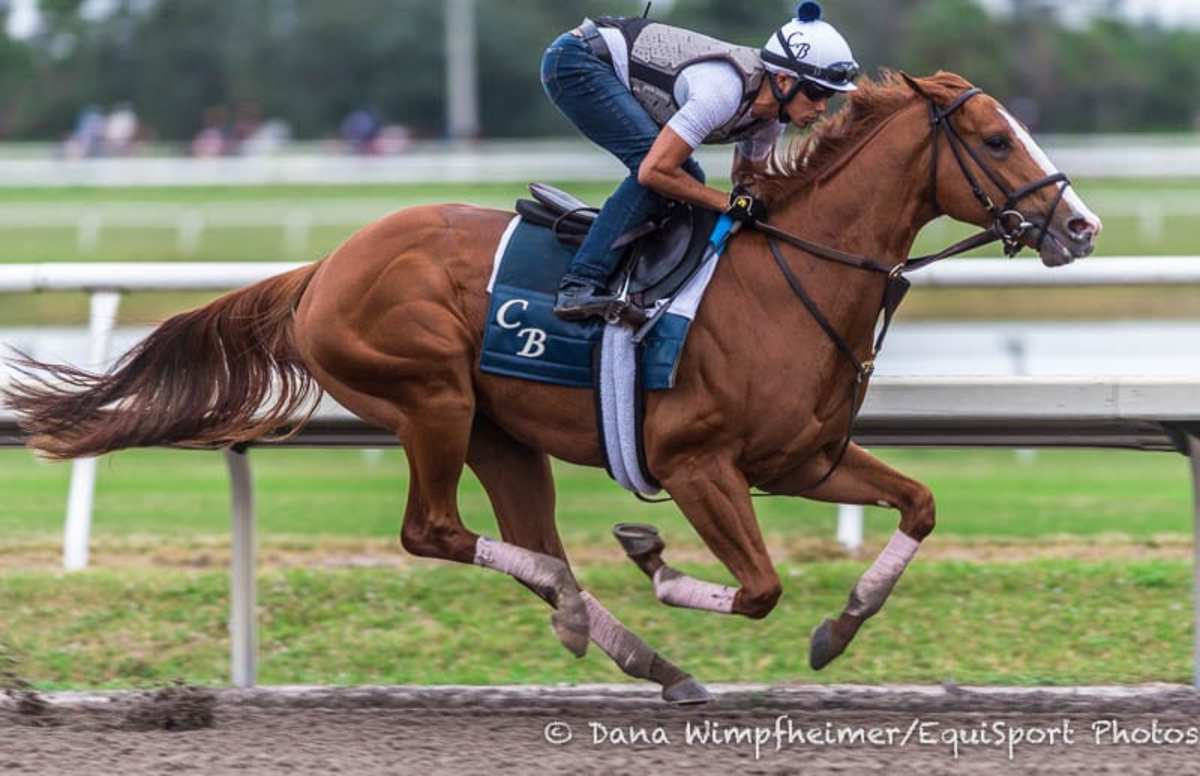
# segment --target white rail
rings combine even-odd
[[[143,263],[65,262],[33,264],[0,264],[0,293],[23,293],[49,291],[119,292],[224,290],[249,284],[303,265],[290,262],[149,262]],[[1200,256],[1125,256],[1085,259],[1065,267],[1048,269],[1035,259],[980,258],[943,262],[908,276],[917,287],[1090,287],[1103,286],[1200,284]]]

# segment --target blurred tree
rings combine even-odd
[[[584,17],[639,14],[643,6],[635,0],[557,0],[552,3],[523,3],[512,5],[480,2],[478,19],[481,120],[484,135],[498,137],[572,134],[576,131],[556,110],[542,90],[539,73],[542,55],[549,44],[561,34],[578,25]]]
[[[166,139],[186,141],[202,126],[212,106],[253,106],[264,115],[286,119],[300,137],[332,136],[347,113],[364,107],[429,137],[444,133],[444,14],[442,4],[420,0],[114,0],[102,17],[86,0],[41,0],[43,26],[30,41],[0,40],[0,133],[27,138],[56,138],[71,130],[83,106],[131,102],[145,123]],[[889,65],[922,74],[951,69],[1026,110],[1018,111],[1043,131],[1190,129],[1200,109],[1200,67],[1195,60],[1200,31],[1131,23],[1110,16],[1067,27],[1057,23],[1052,0],[1013,0],[1011,14],[989,16],[977,0],[826,0],[825,16],[845,32],[865,66]],[[485,136],[500,137],[574,133],[541,92],[537,68],[546,45],[586,15],[641,14],[645,0],[523,0],[507,4],[478,2],[477,37],[482,128]],[[794,11],[795,1],[658,0],[650,16],[742,44],[758,46]]]
[[[1005,32],[1005,23],[991,18],[973,0],[942,0],[936,3],[923,3],[915,7],[907,19],[901,45],[896,53],[896,65],[915,74],[928,75],[942,69],[958,73],[987,91],[1001,96],[1012,92],[1015,54],[1011,39]]]
[[[751,3],[722,0],[686,0],[672,4],[662,13],[655,13],[652,6],[651,16],[667,23],[685,27],[738,44],[756,47],[762,46],[771,34],[790,18],[799,3],[786,0],[761,0]],[[827,3],[827,10],[840,3]]]

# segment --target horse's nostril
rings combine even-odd
[[[1094,239],[1097,229],[1095,225],[1085,218],[1074,218],[1068,224],[1068,228],[1072,237],[1078,241],[1084,241]]]

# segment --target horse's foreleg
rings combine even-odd
[[[774,608],[783,590],[765,546],[752,505],[747,481],[729,459],[712,458],[706,461],[689,460],[676,467],[666,467],[671,473],[661,479],[663,484],[707,546],[725,565],[742,586],[738,589],[694,579],[666,565],[661,559],[661,542],[640,557],[627,541],[622,542],[635,561],[653,580],[657,598],[668,605],[763,618]]]
[[[810,648],[810,663],[814,669],[821,669],[843,652],[865,621],[880,610],[922,542],[933,530],[935,523],[934,497],[927,487],[899,473],[852,443],[839,467],[826,482],[814,489],[804,489],[827,469],[828,463],[824,456],[775,481],[762,485],[767,492],[800,496],[826,502],[894,507],[902,511],[899,528],[869,569],[858,580],[841,615],[835,620],[826,620],[814,631]]]
[[[493,507],[503,540],[526,550],[555,557],[567,564],[567,559],[556,527],[554,487],[548,457],[517,442],[487,419],[478,415],[472,432],[467,461],[485,488]],[[665,659],[623,625],[589,592],[583,591],[582,598],[586,607],[590,639],[629,676],[655,682],[661,686],[664,699],[674,703],[696,703],[708,701],[710,696],[692,677]],[[552,603],[538,588],[530,586],[535,593]]]

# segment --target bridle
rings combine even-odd
[[[1040,235],[1034,249],[1040,252],[1048,235],[1049,226],[1071,183],[1064,173],[1056,172],[1012,192],[973,147],[965,142],[949,118],[972,98],[982,93],[977,87],[964,92],[944,109],[928,98],[932,129],[931,197],[934,211],[939,214],[943,212],[938,201],[937,186],[939,151],[939,136],[944,134],[961,171],[971,187],[974,196],[993,218],[991,230],[1003,244],[1006,256],[1014,257],[1021,251],[1023,239],[1030,229],[1038,229]],[[1017,209],[1020,201],[1048,186],[1061,184],[1043,223],[1039,224],[1030,221]],[[1003,194],[1006,199],[1003,207],[997,206],[982,188],[963,156],[964,151]]]
[[[1032,228],[1041,232],[1035,249],[1041,250],[1056,212],[1071,184],[1065,173],[1055,173],[1013,191],[1009,189],[995,172],[961,136],[949,119],[972,98],[982,93],[977,87],[962,93],[943,109],[932,98],[922,94],[929,106],[932,128],[931,197],[935,213],[942,214],[937,191],[940,136],[944,134],[961,171],[970,186],[975,197],[993,219],[990,227],[937,253],[908,259],[892,268],[873,259],[847,253],[811,242],[766,223],[756,222],[753,227],[766,235],[770,251],[790,287],[816,322],[856,371],[856,379],[852,385],[849,423],[839,451],[828,471],[804,491],[811,490],[826,482],[840,465],[848,448],[864,387],[874,371],[876,358],[881,351],[893,318],[911,285],[905,274],[997,241],[1003,242],[1006,256],[1013,257],[1022,249],[1022,241]],[[881,307],[883,321],[869,360],[860,360],[850,345],[824,314],[782,256],[778,242],[784,242],[825,260],[884,275],[886,280]],[[1043,222],[1038,224],[1027,219],[1017,208],[1022,200],[1048,186],[1062,184]],[[964,151],[1005,196],[1005,205],[999,208],[983,189],[964,157]]]

